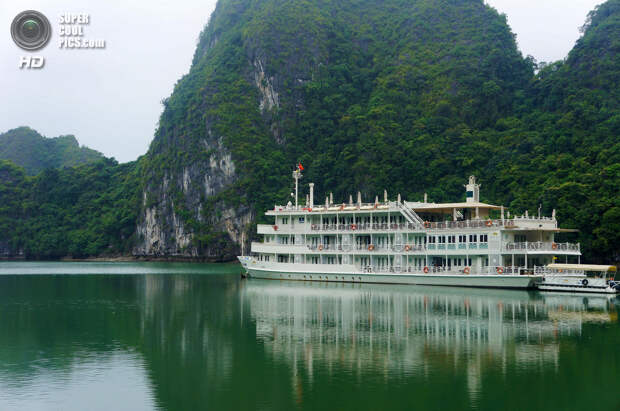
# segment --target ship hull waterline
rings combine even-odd
[[[245,267],[248,277],[253,278],[276,280],[312,281],[319,282],[362,283],[389,284],[416,285],[485,288],[518,289],[534,289],[538,283],[542,280],[542,276],[528,275],[483,275],[435,274],[431,273],[425,274],[399,273],[365,273],[361,272],[355,273],[328,273],[312,272],[314,273],[271,270],[251,267]]]

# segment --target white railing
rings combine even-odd
[[[428,274],[440,274],[451,275],[466,274],[466,268],[468,268],[467,274],[478,275],[520,275],[531,274],[531,269],[529,270],[523,267],[497,267],[490,266],[474,269],[470,267],[451,267],[447,266],[439,267],[426,267],[429,272],[424,272],[424,267],[416,266],[411,266],[407,267],[397,266],[382,267],[364,266],[366,267],[361,267],[362,271],[370,273],[405,273]],[[497,269],[501,268],[501,272]]]
[[[506,243],[504,247],[505,251],[563,251],[580,252],[580,243],[566,243],[544,242],[514,242],[512,243]]]

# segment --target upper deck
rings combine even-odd
[[[352,231],[362,232],[417,231],[459,231],[471,229],[506,230],[524,230],[546,232],[576,231],[559,229],[554,210],[550,217],[540,216],[529,216],[527,211],[521,216],[511,216],[504,206],[484,203],[479,200],[480,186],[472,175],[466,185],[466,202],[441,203],[429,202],[425,193],[423,201],[403,201],[399,193],[397,201],[389,201],[385,190],[382,203],[377,196],[372,204],[361,202],[361,193],[357,192],[357,202],[350,196],[348,202],[335,203],[331,194],[325,198],[324,204],[314,205],[314,186],[311,182],[305,205],[299,205],[295,194],[295,206],[290,202],[286,205],[275,205],[273,209],[266,211],[265,215],[275,217],[275,227],[279,226],[282,233],[330,232],[334,233]],[[259,225],[259,234],[268,234],[278,230],[265,226]],[[298,171],[294,175],[296,182],[302,176]]]

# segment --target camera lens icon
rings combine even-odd
[[[14,19],[11,26],[11,34],[14,41],[20,48],[31,51],[38,50],[44,47],[48,42],[51,36],[51,26],[49,20],[39,11],[29,10],[19,13]]]

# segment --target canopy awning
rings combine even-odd
[[[553,263],[546,266],[551,269],[573,270],[596,271],[604,272],[611,271],[616,271],[616,266],[610,265],[603,265],[581,264],[569,264]]]

